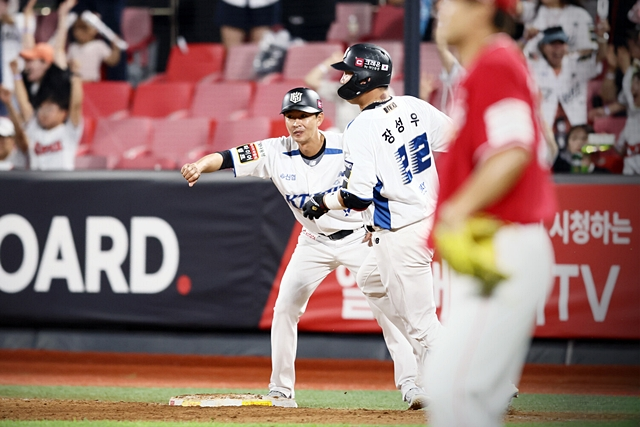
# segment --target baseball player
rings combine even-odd
[[[268,139],[246,144],[227,151],[210,154],[193,163],[183,165],[181,173],[191,186],[195,184],[202,173],[233,167],[236,176],[254,176],[272,180],[303,227],[295,250],[283,276],[275,305],[271,333],[272,357],[272,369],[269,397],[295,399],[294,385],[295,379],[294,363],[297,345],[297,322],[306,309],[309,298],[324,278],[341,264],[355,275],[370,250],[368,244],[363,241],[365,234],[361,213],[348,209],[334,211],[316,222],[302,216],[301,208],[311,194],[336,191],[341,185],[344,173],[343,134],[319,131],[324,117],[321,100],[315,91],[307,88],[295,88],[285,94],[282,104],[282,112],[290,136]],[[389,299],[385,294],[364,291],[372,310],[381,328],[395,367],[395,382],[412,410],[424,407],[424,392],[415,385],[417,370],[416,356],[408,338],[403,335],[402,319],[393,313]],[[382,306],[387,316],[382,315],[382,310]]]
[[[456,91],[453,111],[454,136],[448,151],[439,160],[440,186],[433,237],[436,249],[454,270],[451,280],[450,310],[446,325],[447,332],[434,350],[427,369],[427,390],[431,398],[429,422],[436,427],[476,426],[485,427],[499,426],[513,392],[512,380],[519,378],[527,351],[538,303],[544,300],[552,284],[553,250],[548,234],[540,224],[554,215],[555,197],[545,157],[545,144],[538,107],[538,90],[529,72],[524,57],[511,37],[499,33],[498,24],[508,22],[515,11],[517,0],[447,1],[441,5],[439,16],[446,42],[460,52],[460,61],[468,72]]]
[[[346,167],[344,187],[338,191],[327,194],[315,194],[303,207],[304,215],[322,222],[325,214],[331,215],[346,208],[362,211],[367,229],[372,232],[373,251],[367,257],[356,278],[357,284],[370,291],[370,282],[380,282],[381,292],[387,292],[392,303],[404,322],[406,333],[421,344],[419,372],[424,364],[429,349],[436,345],[441,327],[436,314],[431,267],[432,251],[425,247],[424,242],[431,229],[438,183],[434,153],[445,150],[450,119],[428,103],[410,96],[389,97],[388,90],[392,69],[392,60],[385,50],[373,44],[355,44],[347,49],[341,62],[335,63],[333,67],[344,72],[338,94],[343,98],[360,107],[361,111],[344,132],[344,141],[347,152],[345,159]]]

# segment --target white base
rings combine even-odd
[[[297,408],[297,403],[292,399],[270,397],[265,395],[245,394],[220,394],[216,395],[185,395],[172,397],[169,402],[169,406],[178,406],[189,407],[193,406],[206,407],[239,406],[269,406],[293,408]]]

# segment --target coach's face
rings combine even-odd
[[[309,113],[301,111],[292,110],[284,113],[286,126],[291,136],[300,146],[317,137],[319,127],[323,121],[324,117],[324,113]]]

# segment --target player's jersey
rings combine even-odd
[[[344,181],[344,158],[342,134],[330,132],[323,132],[326,144],[324,153],[318,162],[312,166],[306,163],[301,156],[298,145],[290,136],[268,139],[243,145],[230,150],[232,155],[236,176],[254,176],[266,179],[271,179],[285,199],[298,221],[309,231],[316,234],[329,235],[341,230],[356,229],[362,227],[362,218],[360,213],[348,209],[342,210],[332,210],[318,219],[314,220],[303,217],[301,208],[311,195],[338,191]]]
[[[424,219],[434,212],[438,185],[438,177],[432,151],[446,151],[446,134],[450,129],[450,119],[428,103],[410,96],[398,96],[371,107],[365,108],[346,130],[344,136],[347,153],[345,160],[348,177],[345,190],[363,200],[372,201],[372,206],[363,215],[365,224],[387,229],[397,229]]]
[[[29,159],[30,169],[35,170],[71,170],[75,169],[75,158],[77,150],[83,131],[83,123],[82,119],[77,127],[69,120],[49,130],[43,129],[37,122],[35,115],[27,124],[25,130],[29,140]]]
[[[523,147],[533,153],[532,160],[525,169],[516,184],[505,196],[484,210],[490,214],[505,221],[519,223],[534,223],[551,218],[555,211],[555,197],[548,166],[545,161],[545,144],[537,113],[537,89],[528,71],[526,63],[516,44],[506,36],[499,35],[480,53],[476,62],[469,67],[468,73],[458,89],[452,117],[456,134],[448,152],[442,155],[439,163],[440,187],[438,206],[447,201],[471,175],[477,165],[498,152],[516,146]],[[501,84],[487,84],[493,81]]]

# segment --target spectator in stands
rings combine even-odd
[[[93,12],[100,16],[101,20],[113,31],[122,37],[121,30],[121,22],[124,9],[127,3],[126,0],[78,0],[76,6],[72,9],[80,16],[84,10],[88,10]],[[106,76],[107,80],[127,80],[127,60],[126,55],[121,54],[119,60],[115,66],[106,67]]]
[[[588,142],[588,135],[594,131],[589,125],[579,125],[571,128],[567,135],[567,145],[564,149],[560,151],[553,165],[552,169],[554,173],[610,173],[607,169],[597,167],[589,154],[583,152],[583,148]]]
[[[627,116],[640,114],[640,109],[634,105],[633,96],[631,88],[632,81],[632,77],[640,67],[640,26],[637,27],[627,32],[626,42],[626,46],[619,46],[616,53],[614,46],[609,46],[606,57],[608,65],[608,69],[604,77],[600,93],[604,106],[592,109],[590,113],[590,119],[613,115],[626,111]],[[616,85],[616,71],[620,72],[623,76],[621,82],[621,90]]]
[[[84,20],[79,16],[72,26],[72,33],[74,37],[74,41],[69,44],[67,54],[67,60],[76,60],[80,65],[79,74],[83,81],[100,81],[102,68],[103,63],[110,67],[116,66],[120,62],[121,52],[114,41],[109,45],[100,37],[97,29],[92,25]]]
[[[0,171],[18,169],[25,169],[26,165],[26,152],[16,143],[25,141],[16,136],[16,129],[12,121],[6,117],[0,117]],[[0,100],[5,103],[11,101],[11,92],[5,88],[0,88]],[[22,132],[22,130],[19,126],[17,131]]]
[[[640,78],[640,67],[632,67],[634,71],[631,79],[630,90],[630,94],[632,102],[628,109],[628,114],[625,126],[618,138],[616,145],[617,150],[624,156],[624,161],[623,174],[628,175],[640,175]]]
[[[568,38],[562,27],[551,27],[543,31],[543,36],[538,45],[540,55],[531,56],[527,58],[534,77],[541,91],[541,111],[544,119],[552,128],[560,149],[564,148],[566,144],[566,138],[565,133],[568,128],[587,123],[587,91],[588,81],[598,74],[597,62],[603,57],[606,47],[606,43],[601,43],[601,47],[597,55],[593,52],[587,55],[582,55],[576,52],[568,53],[567,48]]]
[[[33,35],[26,34],[24,40],[25,46],[31,46],[24,49],[19,55],[25,60],[25,66],[22,74],[14,73],[16,79],[24,81],[26,100],[20,90],[16,89],[16,97],[21,103],[20,108],[24,121],[28,121],[33,113],[33,108],[37,108],[43,100],[52,97],[58,99],[63,104],[68,104],[70,93],[70,81],[66,54],[67,26],[68,13],[78,0],[64,0],[58,8],[58,25],[55,38],[55,48],[45,42],[36,44]]]
[[[222,41],[227,49],[233,46],[249,41],[255,43],[259,42],[262,38],[265,32],[275,25],[280,24],[280,18],[281,14],[280,5],[280,0],[219,0],[215,16],[216,22],[220,27]]]
[[[28,148],[29,158],[29,169],[34,170],[74,170],[76,153],[83,131],[82,103],[83,99],[83,90],[82,81],[77,72],[79,65],[71,61],[70,66],[72,71],[70,82],[70,96],[66,98],[61,98],[52,92],[42,99],[35,109],[35,113],[28,117],[22,110],[22,117],[27,117],[24,127],[25,144]],[[23,126],[19,116],[10,102],[6,104],[9,110],[13,123],[16,128]],[[16,81],[16,94],[26,92],[22,81]],[[20,99],[17,104],[21,107],[25,105],[25,99]]]
[[[22,13],[10,13],[8,0],[0,0],[0,20],[2,24],[1,29],[2,53],[2,85],[13,92],[14,86],[13,75],[10,66],[11,61],[17,59],[23,47],[23,35],[29,34],[33,36],[36,26],[36,21],[33,12],[33,8],[37,0],[29,0],[25,6]],[[22,69],[24,64],[20,64]]]
[[[525,28],[524,36],[527,41],[525,47],[525,54],[536,54],[537,47],[542,37],[542,33],[546,28],[555,27],[562,27],[567,37],[567,48],[569,52],[579,52],[584,55],[589,53],[598,49],[594,36],[594,24],[592,16],[581,6],[579,0],[540,0],[534,18]]]

